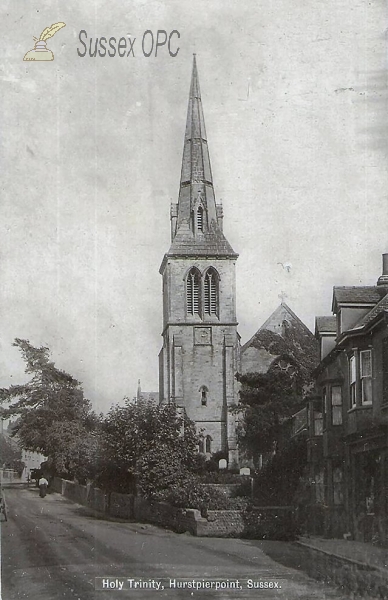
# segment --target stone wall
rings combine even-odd
[[[164,502],[150,502],[143,498],[117,493],[106,494],[101,490],[65,480],[54,478],[49,487],[72,501],[90,508],[108,516],[129,520],[133,520],[155,524],[172,530],[179,533],[188,532],[195,536],[206,537],[249,537],[259,539],[283,539],[282,534],[286,534],[286,539],[292,539],[292,535],[287,533],[293,529],[293,513],[291,507],[269,507],[255,508],[251,511],[225,510],[207,510],[206,516],[202,516],[199,510],[188,508],[178,508]]]
[[[70,481],[55,477],[50,483],[50,488],[72,501],[82,505],[87,506],[94,510],[105,513],[107,511],[108,503],[108,499],[103,491],[97,488],[94,488],[88,485],[84,486],[72,481]]]
[[[214,510],[212,511],[207,511],[206,518],[197,524],[197,535],[203,537],[242,537],[246,532],[246,521],[243,511],[223,510]]]
[[[130,518],[134,518],[134,495],[123,494],[112,492],[109,498],[109,513],[111,516],[126,519]]]
[[[207,520],[201,517],[200,511],[193,509],[184,509],[175,507],[163,502],[157,502],[151,503],[140,497],[134,498],[134,513],[137,520],[153,523],[173,530],[179,533],[189,532],[193,535],[198,535],[198,523],[207,523]]]

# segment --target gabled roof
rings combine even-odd
[[[295,322],[304,333],[312,337],[314,336],[310,330],[289,307],[286,303],[282,302],[277,308],[259,328],[255,334],[251,337],[249,341],[244,344],[241,349],[243,351],[255,342],[260,332],[265,330],[275,332],[273,333],[278,333],[279,327],[284,321],[289,319]]]
[[[335,316],[317,316],[315,324],[315,331],[316,335],[323,333],[337,333],[337,320]]]
[[[387,288],[383,286],[335,286],[333,289],[333,298],[332,309],[335,313],[338,304],[348,303],[361,304],[374,304],[380,301],[383,296],[387,293]]]

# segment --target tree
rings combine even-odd
[[[46,454],[49,457],[47,463],[48,470],[61,476],[66,477],[70,476],[76,478],[79,482],[84,483],[88,479],[94,479],[97,474],[97,470],[96,457],[98,452],[99,440],[98,431],[88,431],[83,423],[76,421],[65,421],[63,422],[53,422],[47,438],[47,445]]]
[[[105,489],[123,492],[138,491],[150,498],[161,498],[168,489],[184,480],[188,473],[195,471],[197,463],[197,449],[198,439],[193,422],[184,415],[180,414],[175,405],[156,405],[144,402],[136,403],[126,400],[125,406],[116,406],[111,409],[102,425],[102,441],[99,462],[100,474],[99,481]]]
[[[272,458],[257,475],[254,488],[255,498],[256,503],[261,506],[270,505],[293,505],[297,499],[301,492],[299,485],[306,468],[307,462],[306,441],[303,437],[294,439],[287,440],[284,447],[281,452],[275,454]]]
[[[48,347],[35,348],[29,341],[16,338],[14,344],[20,350],[26,365],[25,372],[32,376],[29,382],[21,385],[16,385],[0,390],[0,403],[8,405],[4,412],[4,416],[19,416],[13,427],[12,435],[17,435],[22,447],[42,453],[48,457],[48,462],[53,472],[69,477],[73,477],[76,470],[76,457],[81,455],[77,449],[92,441],[91,436],[96,424],[97,419],[91,410],[90,402],[84,397],[80,382],[64,371],[58,369],[50,359],[50,352]]]
[[[21,450],[18,444],[7,436],[3,434],[0,434],[0,456],[1,458],[0,467],[8,469],[12,469],[20,473],[23,471],[24,465],[21,459],[22,455]]]
[[[250,458],[257,461],[259,455],[276,450],[280,438],[282,423],[299,409],[303,402],[301,381],[289,374],[270,370],[266,373],[249,373],[245,375],[236,375],[241,384],[240,403],[234,410],[240,414],[240,423],[238,429],[239,444]]]
[[[314,385],[312,372],[318,363],[318,345],[313,335],[304,327],[295,322],[284,321],[281,334],[263,328],[257,332],[252,343],[254,347],[264,350],[274,357],[271,367],[266,373],[237,374],[237,379],[241,383],[240,404],[232,410],[241,416],[238,431],[240,447],[244,449],[247,455],[256,461],[259,455],[274,451],[278,448],[284,421],[304,406],[306,398]]]

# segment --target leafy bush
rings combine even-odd
[[[166,495],[165,500],[176,507],[185,508],[194,508],[203,512],[206,510],[225,510],[229,508],[230,504],[229,499],[224,492],[205,485],[195,478],[187,481],[182,485],[173,486],[168,494]]]
[[[204,484],[198,478],[193,478],[184,483],[184,485],[174,485],[164,499],[169,503],[177,507],[184,508],[194,508],[200,510],[203,515],[209,510],[245,510],[250,503],[249,499],[240,497],[230,498],[223,491],[208,485]]]
[[[105,490],[124,493],[139,492],[149,499],[158,500],[164,498],[170,487],[185,480],[192,473],[197,473],[203,467],[203,461],[199,460],[197,451],[198,437],[194,424],[185,414],[181,414],[174,405],[156,405],[146,402],[133,403],[127,399],[125,406],[113,406],[102,423],[101,444],[98,483]]]
[[[244,511],[244,519],[245,523],[244,534],[244,538],[255,539],[278,540],[291,541],[297,539],[299,532],[297,523],[292,511],[284,510],[279,512],[256,509]]]
[[[242,483],[242,476],[236,473],[226,470],[224,471],[210,472],[201,475],[201,480],[205,483],[223,484],[234,483]]]
[[[274,455],[271,460],[258,475],[255,481],[255,495],[256,503],[263,505],[292,505],[295,498],[295,494],[307,463],[307,448],[305,439],[296,439],[290,441],[288,445],[281,451]]]

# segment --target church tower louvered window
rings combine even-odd
[[[206,274],[204,284],[204,311],[206,315],[211,316],[218,316],[218,278],[216,273],[214,269],[209,269]]]
[[[197,211],[197,229],[199,232],[203,232],[203,223],[204,217],[202,205],[201,207],[200,205]]]
[[[192,315],[200,315],[200,275],[196,269],[191,269],[187,277],[186,286],[186,298],[187,314]]]

